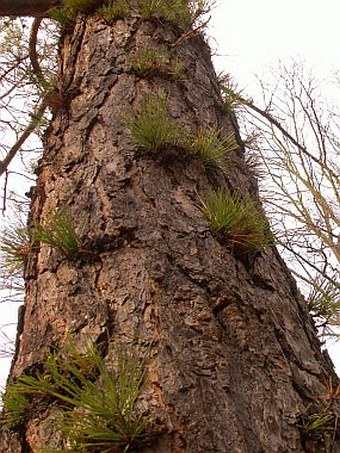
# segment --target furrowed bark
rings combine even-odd
[[[257,195],[257,185],[244,163],[242,147],[229,158],[222,170],[212,173],[206,170],[202,162],[183,149],[171,147],[153,155],[139,150],[128,129],[126,120],[149,93],[167,93],[170,117],[189,129],[218,127],[226,134],[239,131],[225,110],[208,48],[201,36],[192,35],[175,48],[176,57],[185,63],[185,77],[177,80],[161,71],[154,70],[143,76],[136,75],[131,67],[131,54],[150,45],[170,47],[178,40],[178,29],[160,21],[143,22],[132,17],[117,21],[111,26],[95,17],[79,20],[61,44],[59,90],[64,96],[64,104],[55,114],[45,138],[45,149],[32,202],[31,218],[39,222],[56,206],[65,206],[75,220],[87,252],[71,260],[44,245],[30,260],[26,270],[27,293],[24,324],[11,374],[13,379],[41,364],[50,345],[62,346],[70,334],[80,345],[85,338],[103,342],[118,338],[124,342],[136,337],[151,345],[145,400],[149,412],[162,428],[141,450],[149,453],[186,452],[330,452],[334,445],[334,432],[306,445],[298,427],[300,417],[311,404],[318,411],[330,377],[337,382],[332,365],[323,354],[304,300],[297,291],[295,283],[274,247],[252,256],[235,256],[231,250],[212,235],[199,207],[201,197],[220,186]],[[65,446],[52,421],[57,407],[43,401],[18,433],[3,428],[0,443],[0,452],[35,452],[43,445],[55,448]]]

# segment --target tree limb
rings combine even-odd
[[[322,165],[322,161],[310,153],[305,146],[304,146],[296,139],[282,126],[278,120],[277,120],[271,115],[266,111],[259,108],[250,100],[243,98],[240,94],[236,93],[232,90],[227,87],[222,86],[222,90],[228,94],[232,94],[236,98],[239,103],[252,110],[267,120],[271,124],[277,128],[283,135],[305,155],[313,161],[319,165]],[[338,177],[331,169],[327,169],[333,177]]]
[[[30,135],[37,127],[37,121],[42,117],[47,106],[46,98],[43,100],[35,113],[32,117],[32,119],[18,140],[9,151],[5,157],[0,163],[0,177],[4,173],[15,156],[21,147]]]
[[[40,65],[37,50],[37,46],[38,34],[39,28],[43,19],[42,17],[36,17],[33,21],[29,41],[29,54],[30,60],[34,74],[37,82],[43,90],[47,90],[52,87],[50,87],[50,83],[46,80],[45,80],[43,72]]]
[[[61,0],[0,0],[0,16],[26,16],[43,17],[48,15],[48,11],[52,8],[61,4]]]

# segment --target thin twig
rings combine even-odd
[[[37,118],[41,118],[43,115],[47,106],[45,97],[40,104],[36,112],[32,115],[32,119],[18,140],[9,151],[5,157],[0,163],[0,177],[4,173],[13,159],[24,143],[31,134],[37,127]]]

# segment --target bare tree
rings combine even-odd
[[[256,134],[256,140],[249,143],[250,154],[254,157],[254,151],[260,159],[258,163],[262,169],[263,182],[260,186],[262,199],[277,235],[277,241],[286,253],[283,255],[290,261],[292,271],[301,283],[301,287],[307,295],[310,309],[318,321],[324,335],[339,335],[332,327],[340,325],[340,283],[339,279],[340,251],[339,241],[340,227],[340,186],[339,169],[340,149],[337,107],[328,105],[320,83],[312,73],[307,73],[302,64],[297,62],[289,67],[281,66],[275,73],[275,78],[270,87],[263,83],[264,107],[259,107],[226,84],[226,97],[242,104],[244,116],[242,118],[245,133]]]
[[[7,344],[10,338],[14,341],[16,328],[14,323],[9,325],[4,319],[15,318],[18,305],[23,303],[24,295],[23,266],[25,254],[28,250],[27,219],[30,204],[25,192],[29,193],[30,187],[34,185],[36,177],[33,173],[42,151],[41,135],[47,123],[50,112],[48,104],[52,94],[56,73],[56,45],[59,27],[50,20],[19,18],[3,18],[0,22],[1,37],[0,42],[0,207],[2,214],[0,224],[0,278],[1,322],[4,332],[0,341],[4,350],[8,350]],[[8,362],[8,355],[6,352],[4,364]]]

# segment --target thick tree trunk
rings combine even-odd
[[[169,25],[132,19],[119,20],[111,27],[94,17],[78,20],[74,30],[62,41],[59,90],[64,96],[64,105],[55,115],[46,137],[45,149],[32,205],[32,219],[42,219],[55,206],[66,206],[78,223],[77,228],[89,253],[72,260],[43,245],[28,265],[24,324],[10,378],[15,378],[42,362],[47,348],[52,344],[62,346],[69,334],[80,342],[85,336],[97,341],[115,337],[125,341],[137,336],[152,344],[147,383],[148,409],[163,427],[162,432],[145,448],[144,452],[241,452],[279,452],[332,451],[325,435],[322,444],[304,443],[297,424],[308,405],[321,410],[328,380],[337,381],[332,366],[321,350],[307,308],[284,264],[273,247],[246,260],[235,257],[232,252],[213,237],[199,209],[200,197],[221,185],[246,192],[256,193],[256,184],[245,166],[241,148],[220,173],[208,173],[201,162],[183,151],[169,149],[155,155],[140,152],[126,126],[126,117],[149,92],[167,91],[170,116],[190,129],[216,127],[239,134],[232,119],[225,113],[217,80],[212,67],[209,50],[201,37],[192,35],[175,47],[178,58],[185,61],[186,78],[177,82],[156,71],[142,78],[131,71],[130,54],[151,44],[171,47],[179,37]],[[0,452],[37,452],[41,445],[57,446],[59,441],[51,426],[52,410],[47,406],[33,415],[19,434],[4,429],[0,442]]]

